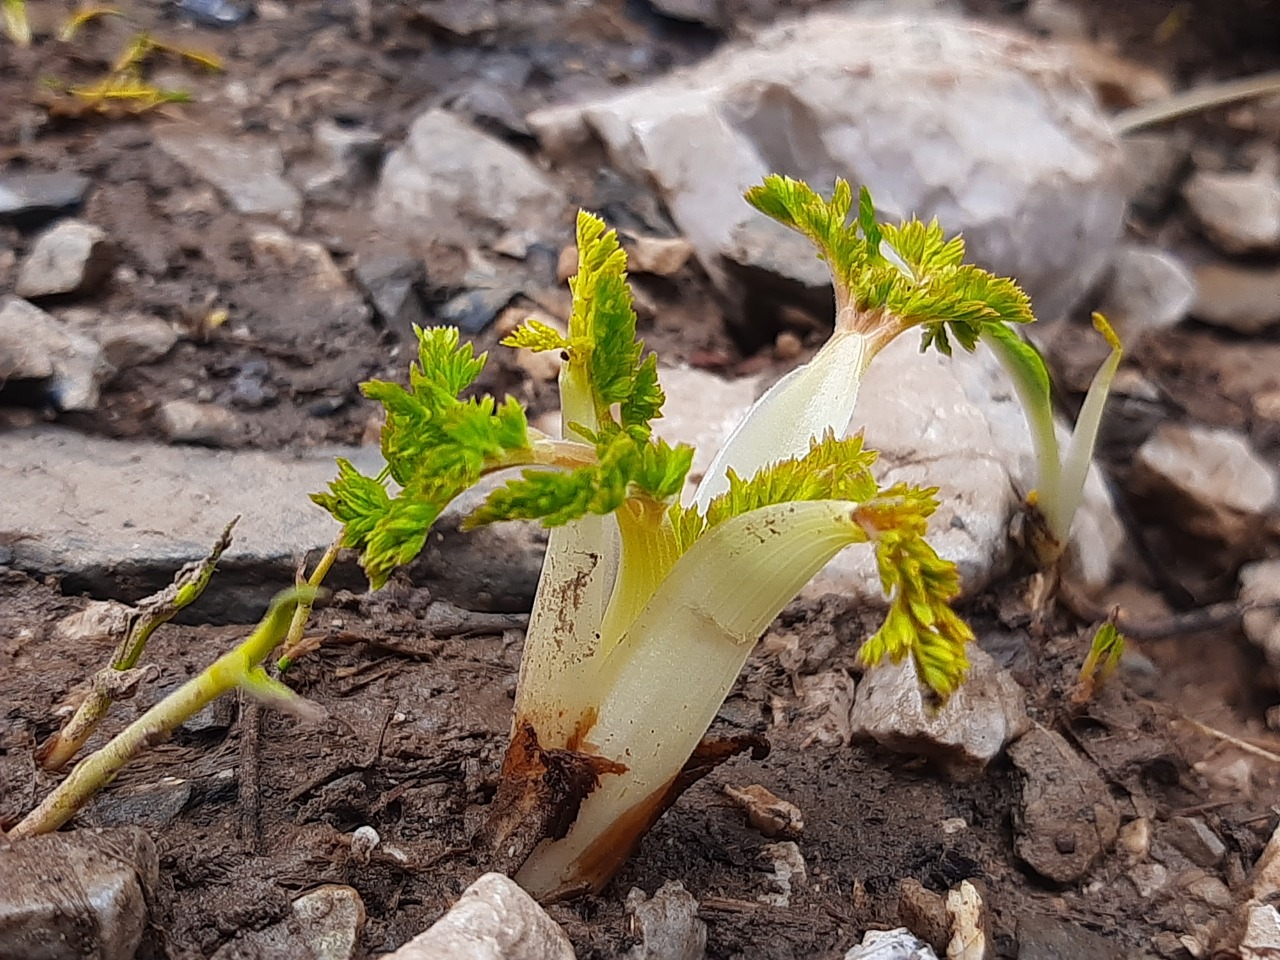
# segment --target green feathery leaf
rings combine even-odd
[[[543,352],[553,350],[568,350],[572,343],[556,329],[531,317],[515,330],[500,341],[502,345],[514,348],[524,348],[536,352]]]
[[[858,509],[856,516],[874,541],[879,572],[885,592],[891,595],[891,607],[880,630],[865,642],[860,652],[861,661],[870,667],[887,657],[896,663],[912,655],[920,680],[944,701],[961,683],[970,669],[964,646],[973,640],[972,630],[949,606],[961,589],[956,565],[939,557],[924,538],[927,519],[937,508],[936,489],[914,488],[900,484],[886,490]]]
[[[648,438],[650,421],[659,416],[665,398],[657,379],[656,357],[644,357],[644,344],[636,336],[636,319],[626,273],[626,256],[615,231],[606,229],[602,220],[582,210],[577,219],[578,271],[569,281],[573,299],[568,338],[561,344],[568,350],[570,363],[584,365],[595,401],[596,415],[601,424],[614,423],[613,405],[618,404],[623,425],[639,439]]]
[[[1092,641],[1090,651],[1082,665],[1077,686],[1072,695],[1073,702],[1082,703],[1090,699],[1098,686],[1105,682],[1117,669],[1127,646],[1127,640],[1117,627],[1114,613],[1097,630]]]
[[[936,221],[926,224],[914,218],[897,225],[879,223],[869,192],[861,187],[856,221],[848,224],[852,192],[846,181],[839,179],[829,203],[803,182],[772,175],[746,193],[746,199],[760,211],[810,238],[831,269],[839,304],[852,304],[868,323],[894,335],[916,325],[924,327],[924,347],[935,346],[949,354],[952,337],[966,350],[972,350],[982,329],[989,325],[1030,322],[1033,318],[1028,298],[1013,282],[963,262],[965,247],[960,237],[947,239]]]
[[[658,502],[670,501],[680,493],[692,461],[693,448],[683,445],[672,447],[664,441],[638,441],[630,434],[614,428],[607,437],[597,439],[598,462],[566,472],[545,470],[525,470],[521,477],[493,491],[482,505],[467,518],[465,526],[469,528],[503,520],[536,519],[548,527],[560,526],[589,514],[606,515],[616,510],[629,498],[642,496]]]
[[[711,501],[704,516],[693,506],[674,506],[671,511],[671,519],[681,551],[687,550],[698,537],[728,519],[768,505],[788,502],[818,500],[843,500],[860,503],[874,497],[878,489],[870,469],[877,456],[875,452],[864,448],[861,435],[838,440],[829,430],[821,440],[812,440],[808,453],[804,457],[781,461],[764,468],[749,480],[744,480],[732,470],[728,471],[729,489]]]
[[[461,400],[459,394],[473,385],[485,365],[486,355],[475,356],[472,344],[462,344],[456,328],[415,329],[419,342],[418,359],[410,369],[409,388],[379,380],[362,384],[365,395],[382,403],[387,414],[382,433],[382,451],[388,467],[378,478],[364,477],[348,462],[339,460],[339,477],[330,486],[330,493],[314,495],[312,499],[344,524],[343,545],[363,549],[362,562],[376,590],[397,566],[410,562],[421,550],[430,527],[450,501],[493,469],[532,462],[525,411],[513,397],[498,405],[491,396]],[[388,477],[402,488],[393,498],[386,489]]]

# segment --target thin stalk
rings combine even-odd
[[[315,707],[306,708],[304,701],[282,685],[267,678],[260,664],[281,641],[299,601],[313,601],[316,591],[310,588],[295,588],[277,597],[256,629],[242,643],[144,713],[99,750],[80,761],[63,782],[7,834],[13,840],[53,832],[70,820],[96,792],[108,785],[126,764],[138,756],[148,747],[163,740],[182,723],[218,697],[239,687],[257,698],[277,706],[286,705],[298,713],[314,715]]]
[[[47,770],[58,771],[70,762],[92,735],[114,701],[131,697],[143,675],[134,669],[154,631],[196,600],[206,588],[222,555],[231,544],[231,533],[239,517],[228,523],[204,560],[183,566],[169,587],[139,602],[129,617],[129,624],[112,658],[111,664],[94,677],[90,691],[68,724],[43,747],[40,754],[41,765]]]
[[[313,604],[312,600],[303,600],[298,603],[293,615],[284,643],[284,649],[276,664],[277,670],[281,673],[287,671],[295,660],[303,651],[304,642],[303,633],[312,612]],[[317,589],[322,585],[338,556],[342,547],[343,536],[339,534],[326,550],[317,563],[310,577],[303,583],[300,576],[298,586],[307,586]]]

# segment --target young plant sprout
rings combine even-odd
[[[64,781],[6,835],[12,841],[55,831],[69,820],[97,792],[112,781],[122,767],[218,697],[237,689],[266,705],[312,721],[324,716],[323,709],[303,698],[267,674],[261,663],[283,640],[298,603],[313,603],[318,590],[311,587],[296,587],[277,596],[257,627],[244,641],[149,709],[101,748],[79,761]]]
[[[809,237],[832,271],[837,299],[835,333],[812,361],[788,375],[756,403],[728,441],[688,504],[680,502],[693,451],[652,437],[664,400],[655,356],[638,340],[624,257],[615,234],[585,211],[577,219],[578,264],[567,336],[532,320],[503,341],[510,346],[563,352],[560,380],[563,440],[533,430],[516,400],[461,399],[486,362],[450,328],[422,329],[408,389],[375,380],[363,390],[387,408],[381,446],[388,466],[376,477],[363,476],[344,460],[329,491],[313,498],[344,524],[344,544],[357,548],[374,588],[421,550],[429,529],[449,501],[485,475],[514,466],[527,469],[492,492],[466,522],[470,527],[516,518],[537,519],[552,530],[521,663],[513,730],[486,838],[523,885],[538,897],[551,898],[602,888],[678,793],[734,749],[703,739],[760,635],[811,576],[844,547],[861,542],[873,548],[890,607],[883,626],[861,649],[865,663],[912,658],[922,683],[943,699],[964,680],[971,631],[948,604],[959,592],[958,572],[923,539],[937,490],[901,484],[880,488],[870,470],[875,457],[859,437],[845,438],[861,379],[874,356],[899,334],[920,326],[926,344],[948,350],[952,338],[970,350],[986,330],[1033,319],[1027,299],[1014,283],[963,263],[963,242],[945,239],[937,223],[880,224],[865,189],[854,212],[850,185],[839,180],[829,202],[799,181],[772,176],[746,196],[756,208]]]
[[[1092,380],[1064,457],[1060,454],[1053,411],[1050,379],[1046,363],[1035,348],[1010,327],[985,329],[982,339],[990,346],[1013,380],[1030,429],[1037,461],[1037,484],[1027,501],[1031,518],[1028,545],[1038,568],[1045,574],[1044,600],[1052,595],[1072,524],[1081,501],[1108,394],[1123,356],[1123,346],[1103,314],[1093,313],[1093,324],[1112,350]]]
[[[1127,645],[1127,638],[1120,632],[1116,622],[1119,611],[1117,607],[1097,629],[1091,643],[1090,651],[1081,667],[1079,678],[1071,698],[1073,703],[1079,705],[1091,699],[1097,688],[1111,677],[1119,666]]]

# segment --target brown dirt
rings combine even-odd
[[[370,956],[397,946],[432,922],[484,867],[470,845],[493,798],[507,737],[521,633],[432,636],[425,592],[402,587],[372,598],[340,595],[314,628],[325,644],[290,673],[291,684],[331,713],[319,729],[263,712],[256,729],[234,704],[221,704],[131,766],[76,822],[85,825],[142,823],[158,840],[162,869],[143,958],[207,956],[241,930],[283,918],[291,896],[328,880],[356,887],[370,915],[361,947]],[[700,901],[712,958],[837,958],[869,927],[895,924],[899,883],[910,877],[939,892],[968,877],[984,881],[999,956],[1015,957],[1018,918],[1039,914],[1068,919],[1108,936],[1121,957],[1222,914],[1180,893],[1195,868],[1171,859],[1171,896],[1144,899],[1124,876],[1130,864],[1113,849],[1082,883],[1059,887],[1031,874],[1012,849],[1017,779],[1004,762],[973,783],[950,783],[923,763],[857,745],[809,743],[816,724],[774,651],[782,632],[767,637],[721,712],[713,733],[765,735],[774,749],[763,762],[737,757],[694,786],[655,827],[605,893],[551,908],[584,960],[616,956],[630,944],[622,902],[627,890],[679,879]],[[263,408],[240,411],[251,424],[247,446],[304,445],[362,437],[374,410],[353,393],[358,380],[404,372],[392,335],[361,317],[325,310],[300,279],[251,266],[245,222],[150,145],[163,119],[47,123],[31,98],[37,76],[91,76],[118,50],[118,31],[83,49],[0,50],[0,162],[88,172],[100,185],[84,215],[110,230],[140,283],[108,289],[94,308],[148,312],[192,326],[193,334],[161,363],[134,371],[108,389],[101,410],[76,421],[84,430],[115,436],[159,436],[154,410],[165,398],[221,397],[247,361],[265,361],[278,397]],[[1172,816],[1203,815],[1229,846],[1218,875],[1236,892],[1278,820],[1280,769],[1181,722],[1184,715],[1275,751],[1280,744],[1261,719],[1274,697],[1259,659],[1233,628],[1139,644],[1155,671],[1124,671],[1085,711],[1073,715],[1066,702],[1083,649],[1076,627],[1061,623],[1048,641],[1028,635],[1014,583],[969,609],[987,649],[1028,688],[1036,721],[1063,733],[1102,771],[1123,818],[1151,817],[1157,834]],[[456,43],[428,33],[405,4],[378,4],[373,42],[359,43],[326,2],[296,2],[283,22],[264,18],[227,31],[193,29],[150,5],[133,11],[143,23],[221,53],[231,73],[276,91],[271,110],[246,122],[297,139],[314,118],[351,114],[393,140],[417,111],[506,50],[540,63],[529,86],[508,91],[518,112],[613,80],[630,83],[700,55],[717,40],[710,31],[663,22],[638,4],[510,4],[517,27],[475,43]],[[85,601],[0,567],[0,826],[12,823],[55,782],[34,768],[32,753],[109,650],[54,642],[51,626]],[[1213,19],[1213,30],[1183,29],[1163,46],[1152,40],[1170,5],[1081,2],[1096,32],[1179,79],[1276,66],[1275,46],[1258,45],[1273,12],[1260,2],[1253,32]],[[1139,362],[1171,403],[1122,422],[1107,453],[1120,465],[1156,420],[1173,415],[1253,429],[1248,392],[1198,363],[1244,363],[1220,334],[1193,329],[1171,334]],[[731,370],[771,364],[770,356],[743,357],[728,335],[706,279],[691,269],[674,284],[654,285],[644,333],[664,356]],[[799,843],[810,877],[788,907],[768,906],[767,840],[748,826],[721,788],[759,783],[801,808],[806,826]],[[92,747],[234,642],[236,628],[169,626],[157,632],[147,656],[162,676],[113,712]],[[799,640],[796,675],[857,670],[853,655],[868,626],[835,601],[787,611],[780,628]],[[587,166],[572,184],[575,200],[602,210],[614,223],[662,218],[649,193]],[[1157,569],[1134,558],[1114,596],[1155,616],[1184,599]],[[359,220],[334,207],[312,211],[301,235],[324,240],[343,269],[368,238]],[[189,75],[199,117],[213,129],[236,130],[240,120],[217,95],[225,80]],[[483,384],[545,409],[549,396],[503,360]],[[1246,137],[1216,120],[1192,121],[1186,129],[1229,156]],[[441,296],[457,288],[463,252],[433,249],[428,256]],[[350,861],[349,833],[367,822],[384,838],[367,867]],[[203,337],[193,330],[211,304],[230,309],[231,322]],[[0,251],[24,252],[31,237],[0,226]],[[1017,4],[973,1],[972,8],[1008,18]],[[1201,25],[1209,2],[1184,5]],[[943,822],[962,817],[968,827],[948,834]],[[528,138],[505,130],[509,140],[532,151]],[[1274,452],[1280,438],[1254,434]],[[541,281],[554,284],[554,257]]]

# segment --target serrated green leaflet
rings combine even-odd
[[[560,349],[567,349],[571,346],[570,341],[551,326],[532,318],[527,320],[519,327],[501,341],[502,345],[514,348],[523,348],[538,352]]]

